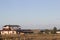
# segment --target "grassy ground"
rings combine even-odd
[[[4,40],[60,40],[60,34],[26,34],[24,35],[2,35],[1,39],[2,38]]]

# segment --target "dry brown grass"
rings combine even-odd
[[[60,40],[60,34],[27,34],[23,35],[3,35],[2,37],[3,39],[16,40],[20,40],[18,39],[23,40]]]

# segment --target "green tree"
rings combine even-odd
[[[56,34],[57,29],[58,28],[54,27],[52,33],[55,34]]]

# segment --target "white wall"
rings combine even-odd
[[[10,34],[16,34],[16,31],[1,31],[1,35]]]
[[[60,31],[55,32],[58,33],[60,33]]]

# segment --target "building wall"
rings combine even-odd
[[[60,31],[55,32],[58,34],[60,33]]]
[[[16,31],[1,31],[1,35],[10,34],[16,34]]]

